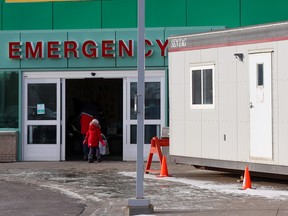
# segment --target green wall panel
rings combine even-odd
[[[137,28],[137,0],[100,0],[80,1],[19,3],[5,3],[5,1],[0,0],[1,5],[0,10],[1,30],[39,30],[62,29],[73,29],[126,28]],[[174,27],[197,26],[219,26],[236,27],[288,20],[288,13],[286,12],[288,5],[288,0],[276,0],[274,1],[266,0],[177,0],[146,0],[146,27]]]
[[[2,26],[3,30],[33,30],[52,29],[52,2],[46,3],[3,3],[3,16],[2,14],[3,21]]]
[[[3,4],[4,3],[0,2],[0,30],[2,30],[3,26],[2,28],[3,19],[2,13],[3,15],[3,8],[2,10],[3,6]]]
[[[288,15],[287,11],[288,5],[288,1],[286,0],[272,0],[274,1],[266,0],[242,0],[242,26],[252,25],[259,24],[288,20]]]
[[[8,31],[4,32],[1,32],[0,37],[0,48],[1,46],[0,53],[0,59],[1,57],[0,63],[0,67],[1,69],[10,68],[20,68],[20,60],[10,59],[9,58],[9,42],[19,42],[20,40],[20,33],[18,32],[13,32]]]
[[[98,57],[96,58],[88,58],[83,55],[81,51],[79,51],[80,58],[70,58],[68,62],[68,66],[71,68],[76,68],[103,67],[115,67],[116,62],[115,58],[103,58],[101,54],[102,52],[101,44],[102,40],[115,40],[115,31],[111,30],[102,30],[100,31],[96,31],[76,32],[72,32],[68,33],[68,39],[71,40],[77,41],[79,44],[79,50],[81,50],[81,48],[84,42],[88,40],[92,40],[96,42],[98,45]]]
[[[168,0],[170,1],[164,0],[146,0],[146,17],[145,19],[146,23],[146,27],[169,27],[182,26],[186,26],[186,0]]]
[[[239,0],[217,0],[219,1],[213,0],[187,0],[187,26],[210,26],[214,25],[218,26],[237,27],[240,25],[240,5]]]
[[[131,29],[123,29],[81,30],[74,30],[66,31],[58,30],[36,31],[0,31],[0,56],[0,69],[8,68],[39,69],[53,69],[57,68],[61,69],[102,68],[120,68],[122,67],[133,68],[137,67],[137,28]],[[160,46],[165,47],[165,42],[168,37],[174,35],[204,32],[219,29],[224,29],[224,27],[206,26],[208,27],[181,27],[175,28],[171,27],[167,28],[146,28],[146,39],[150,40],[152,44],[146,44],[146,52],[153,51],[151,56],[146,57],[145,67],[164,67],[168,65],[167,47],[162,56]],[[21,48],[22,52],[15,55],[22,55],[22,59],[9,59],[9,42],[22,42]],[[67,57],[64,54],[64,41],[72,41],[76,42],[78,52],[79,56],[74,56],[72,52],[67,53],[71,56]],[[124,57],[120,57],[119,42],[121,39],[128,46],[131,39],[133,43],[133,55],[129,56],[124,50]],[[51,53],[62,55],[58,58],[48,58],[47,41],[56,41],[61,43],[58,45],[54,45],[53,48],[59,48],[59,51],[55,50]],[[96,44],[89,44],[85,49],[89,55],[96,49],[98,55],[94,57],[85,56],[83,53],[83,44],[89,40],[93,40]],[[113,49],[107,50],[105,54],[114,54],[114,56],[109,56],[103,57],[102,50],[102,41],[110,41],[108,47]],[[30,54],[34,52],[35,57],[26,56],[26,42],[30,42],[32,46]],[[37,42],[43,42],[43,57],[39,56],[39,52],[41,45],[36,46]],[[160,39],[159,44],[156,42]],[[70,43],[69,48],[72,48]]]
[[[106,0],[102,0],[102,28],[136,28],[137,26],[137,1],[135,0]]]
[[[23,32],[21,35],[21,41],[25,44],[26,41],[35,43],[39,41],[45,42],[44,43],[44,58],[42,59],[36,58],[38,59],[26,58],[23,56],[23,58],[21,61],[21,68],[67,68],[67,59],[63,58],[63,41],[67,41],[67,32],[57,31],[59,32],[45,31],[39,31],[35,32],[31,31],[32,32]],[[59,53],[61,54],[62,58],[58,59],[52,59],[47,58],[47,41],[60,41],[61,43],[60,47],[61,51]],[[24,45],[23,49],[23,55],[24,55],[26,50]]]
[[[53,29],[84,29],[101,28],[101,1],[85,1],[81,2],[55,2],[53,5]]]

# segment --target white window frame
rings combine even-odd
[[[215,65],[213,64],[210,65],[190,66],[190,108],[193,109],[214,109],[215,107],[215,69]],[[205,70],[206,69],[212,69],[212,95],[213,103],[211,104],[203,104],[203,70]],[[201,97],[202,104],[194,104],[192,103],[193,99],[192,84],[193,86],[192,77],[192,72],[196,70],[201,70],[201,93],[202,99]]]

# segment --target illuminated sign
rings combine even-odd
[[[81,53],[84,57],[89,58],[98,58],[100,57],[105,58],[126,57],[135,57],[135,41],[133,40],[123,41],[125,40],[120,40],[117,42],[114,40],[102,40],[101,42],[97,42],[93,40],[87,40],[80,44],[74,40],[64,41],[65,42],[57,41],[49,41],[45,42],[41,41],[33,42],[18,42],[20,41],[13,42],[9,42],[9,59],[34,59],[41,58],[39,59],[47,58],[51,59],[72,58],[79,58]],[[160,50],[160,56],[166,56],[167,50],[168,40],[163,41],[156,39],[154,43],[150,40],[146,39],[145,41],[146,47],[146,51],[145,56],[149,57],[153,55],[153,46]]]

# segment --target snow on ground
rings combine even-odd
[[[270,199],[287,200],[288,198],[288,191],[286,190],[281,189],[281,190],[271,187],[260,186],[255,189],[253,189],[253,185],[252,184],[252,189],[248,189],[244,190],[241,189],[242,185],[238,183],[239,184],[235,184],[233,183],[227,184],[209,181],[197,180],[185,178],[165,177],[160,177],[153,175],[149,175],[145,174],[144,177],[146,179],[156,179],[160,181],[167,181],[181,183],[188,185],[192,187],[197,188],[204,189],[217,192],[236,195],[245,195],[256,196],[265,198]],[[120,172],[118,173],[124,176],[136,178],[136,172]]]
[[[61,194],[64,194],[69,197],[77,199],[84,201],[86,199],[82,196],[80,196],[80,195],[69,190],[64,188],[60,185],[40,185],[43,187],[49,188],[53,190],[57,190],[61,192],[63,193]],[[99,201],[98,199],[97,201]]]

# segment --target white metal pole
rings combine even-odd
[[[138,71],[137,92],[137,97],[134,99],[137,99],[137,150],[136,183],[136,199],[128,201],[128,215],[134,214],[133,215],[142,213],[143,214],[147,213],[150,214],[154,212],[154,206],[150,202],[150,200],[144,198],[144,157],[143,153],[144,145],[144,116],[145,112],[144,108],[145,90],[145,0],[138,0],[138,35],[137,58]]]
[[[144,110],[145,88],[145,0],[138,0],[138,47],[137,51],[138,71],[138,77],[137,90],[138,100],[137,123],[137,165],[136,188],[136,199],[143,199],[144,195],[144,186],[143,188],[144,180],[144,171],[143,167],[144,163],[143,151],[144,147]]]

